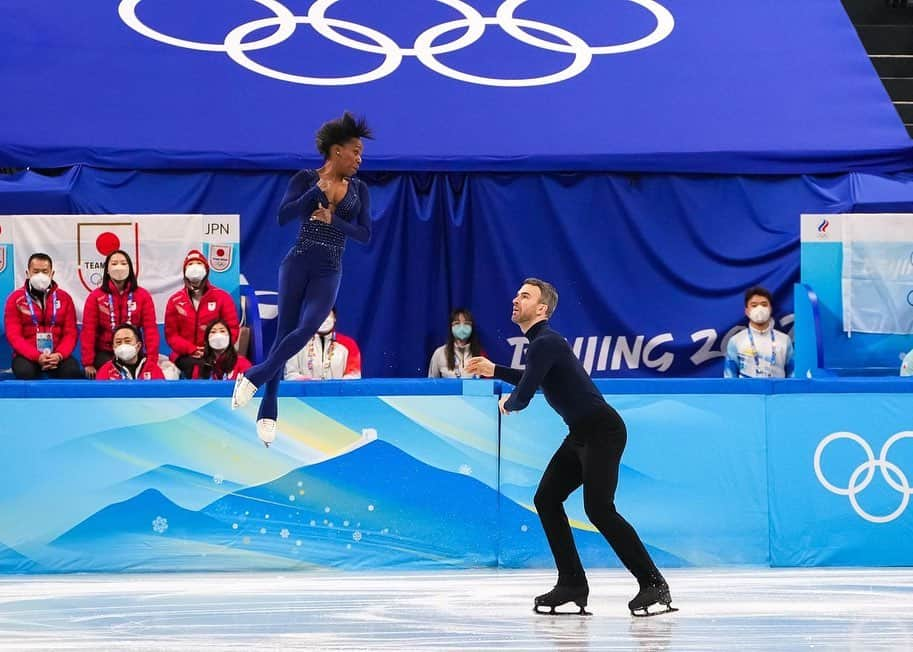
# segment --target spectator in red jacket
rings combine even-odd
[[[185,378],[194,378],[194,368],[200,361],[205,353],[206,327],[214,321],[221,320],[228,326],[231,342],[235,343],[238,339],[239,327],[237,312],[231,295],[211,284],[208,279],[209,264],[205,256],[198,250],[191,250],[185,258],[183,266],[184,274],[184,288],[172,295],[167,302],[165,314],[165,339],[172,350],[171,357]]]
[[[337,308],[333,307],[317,332],[299,352],[287,361],[284,373],[284,380],[361,379],[361,356],[359,348],[355,340],[336,331]]]
[[[156,322],[155,308],[151,294],[139,285],[130,256],[124,250],[116,250],[106,257],[102,282],[86,299],[83,315],[83,327],[81,335],[81,353],[87,378],[94,378],[98,369],[105,363],[114,358],[113,345],[113,333],[117,324],[131,324],[137,327],[145,344],[150,359],[157,360],[159,351],[159,334]]]
[[[238,374],[247,370],[251,365],[250,361],[243,356],[238,355],[232,342],[228,325],[224,320],[218,319],[206,326],[204,352],[198,363],[193,366],[192,379],[235,380]]]
[[[38,379],[44,374],[54,378],[82,378],[82,373],[78,363],[72,356],[77,340],[76,310],[71,296],[60,288],[53,279],[54,271],[51,257],[43,253],[33,253],[29,258],[27,266],[27,279],[24,285],[10,294],[6,302],[4,316],[5,333],[13,351],[12,369],[16,378],[24,380]]]
[[[134,325],[125,323],[115,327],[112,341],[114,352],[114,358],[103,364],[97,371],[96,380],[104,381],[113,380],[165,380],[164,375],[157,363],[157,359],[145,354],[143,343],[140,330]]]

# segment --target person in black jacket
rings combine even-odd
[[[587,580],[573,538],[563,503],[572,492],[583,485],[585,511],[591,522],[607,540],[622,562],[638,581],[640,590],[628,604],[632,615],[646,616],[673,611],[669,588],[633,527],[616,511],[614,500],[621,457],[626,443],[626,429],[622,418],[604,399],[563,337],[549,326],[548,319],[557,307],[558,295],[552,284],[533,278],[525,280],[513,301],[512,321],[518,325],[529,340],[526,369],[522,371],[494,364],[485,357],[473,357],[467,364],[467,372],[498,378],[516,386],[514,393],[503,395],[498,406],[504,415],[524,409],[540,386],[548,403],[564,420],[571,430],[548,464],[538,487],[534,501],[558,569],[558,582],[552,590],[535,598],[534,610],[547,606],[553,614],[556,606],[574,601],[584,615],[589,591]],[[666,610],[649,612],[649,606],[662,603]]]

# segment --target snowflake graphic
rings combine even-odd
[[[168,523],[167,519],[161,516],[156,516],[152,523],[152,528],[156,533],[163,534],[168,528]]]
[[[281,538],[286,539],[290,536],[290,531],[286,528],[282,528],[279,533]]]
[[[218,474],[213,476],[213,482],[218,485],[222,485],[224,481],[224,477],[220,474]]]
[[[472,467],[467,464],[463,464],[459,467],[458,471],[460,474],[467,475],[472,475]]]
[[[354,531],[352,535],[352,539],[357,542],[361,540],[362,538],[362,533],[359,531]]]

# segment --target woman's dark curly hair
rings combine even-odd
[[[372,131],[368,126],[364,117],[356,119],[352,114],[346,111],[342,117],[324,123],[316,133],[316,148],[326,161],[330,156],[330,150],[335,145],[342,145],[355,138],[366,138],[373,139]]]

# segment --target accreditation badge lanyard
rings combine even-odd
[[[110,292],[108,295],[109,315],[112,333],[118,325],[115,319],[115,313],[113,296]],[[125,323],[132,324],[131,317],[132,319],[132,308],[134,305],[134,295],[132,291],[128,294],[127,305],[127,314]]]
[[[748,331],[748,335],[754,359],[756,372],[759,376],[761,372],[760,361],[757,348],[754,340],[751,327],[749,326]],[[774,348],[775,340],[774,330],[772,326],[770,327],[771,343],[771,352],[769,360],[770,366],[768,370],[768,376],[770,376],[772,369],[776,362],[776,353]]]
[[[25,295],[33,324],[38,332],[40,323],[37,317],[33,300],[27,290]],[[57,301],[57,292],[56,290],[49,296],[52,304],[52,316],[50,324],[50,329],[52,329],[56,323]]]
[[[129,371],[126,365],[120,365],[116,364],[114,365],[115,369],[119,374],[122,380],[134,380],[139,378],[140,371],[143,367],[145,360],[143,359],[139,359],[136,368],[135,376],[131,376]]]
[[[321,379],[325,381],[328,377],[332,377],[331,370],[331,364],[336,344],[336,337],[335,331],[330,334],[330,342],[328,347],[318,332],[309,342],[307,354],[307,364],[311,378],[314,379],[314,360],[316,356],[315,345],[315,338],[320,337],[322,346]]]

